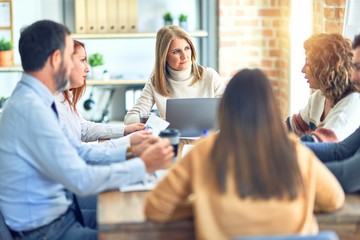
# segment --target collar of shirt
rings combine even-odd
[[[19,83],[27,86],[34,90],[37,95],[39,95],[44,102],[47,106],[51,107],[51,105],[54,101],[54,97],[49,89],[41,82],[33,76],[25,73],[23,73],[22,77]]]

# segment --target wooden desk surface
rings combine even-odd
[[[148,240],[155,236],[153,239],[169,239],[169,234],[175,236],[175,238],[171,237],[172,240],[177,239],[194,239],[194,228],[192,219],[167,223],[158,223],[147,221],[144,215],[144,201],[148,192],[133,192],[123,193],[118,191],[102,192],[98,200],[98,226],[100,233],[100,239],[119,239],[119,236],[126,236],[126,239],[145,239],[146,235]],[[342,237],[339,239],[360,239],[353,235],[359,233],[357,225],[360,224],[360,195],[347,195],[345,204],[338,212],[327,214],[316,214],[320,227],[325,226],[338,226],[340,229],[326,228],[322,228],[336,230],[340,236],[345,236],[342,232],[342,228],[346,232],[346,238]],[[180,238],[179,233],[187,233],[186,238]],[[351,226],[353,233],[349,233],[347,229]],[[163,233],[163,238],[158,234]],[[139,231],[143,237],[139,237]],[[118,236],[116,233],[122,233]],[[175,235],[177,231],[177,238]]]
[[[117,191],[108,191],[100,194],[98,198],[97,213],[98,211],[98,219],[99,239],[103,240],[122,239],[132,240],[147,239],[169,239],[173,240],[188,239],[195,239],[194,232],[194,227],[192,219],[166,223],[159,223],[147,221],[144,214],[144,204],[146,196],[148,192],[128,192],[124,193]],[[337,212],[326,214],[316,214],[317,219],[321,230],[330,229],[337,232],[341,240],[346,239],[352,240],[356,239],[360,240],[360,195],[346,195],[346,200],[344,206]],[[184,144],[191,144],[195,140],[181,140],[178,151],[180,154]],[[182,157],[179,154],[178,158]]]
[[[338,211],[337,212],[324,214],[324,213],[320,214],[316,214],[317,219],[319,223],[342,223],[340,224],[349,223],[360,223],[360,195],[353,194],[350,194],[346,195],[346,200],[344,206]]]

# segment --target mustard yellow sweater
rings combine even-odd
[[[216,135],[212,135],[197,143],[188,154],[171,168],[168,174],[148,196],[145,207],[146,218],[157,221],[170,221],[192,216],[194,217],[197,239],[227,239],[237,236],[245,235],[284,234],[297,233],[301,234],[314,233],[318,231],[318,226],[313,211],[331,212],[339,208],[344,203],[344,192],[336,179],[326,167],[317,159],[313,153],[292,136],[291,139],[296,143],[297,156],[305,187],[306,194],[302,194],[294,201],[273,199],[269,200],[256,200],[249,198],[239,198],[235,190],[235,182],[228,177],[228,191],[222,194],[208,181],[209,177],[204,177],[204,165],[208,160]]]

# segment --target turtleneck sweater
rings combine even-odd
[[[125,124],[137,123],[140,121],[139,116],[139,111],[151,111],[151,110],[155,103],[158,111],[161,118],[165,119],[166,115],[166,101],[170,98],[200,98],[221,97],[225,89],[225,85],[224,82],[216,71],[211,68],[204,68],[203,76],[201,80],[190,86],[194,77],[191,72],[191,68],[185,70],[179,71],[167,67],[167,74],[166,79],[169,92],[169,96],[164,96],[157,92],[151,80],[151,79],[146,83],[139,98],[138,98],[136,103],[131,110],[129,110],[124,119]]]

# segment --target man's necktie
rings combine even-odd
[[[67,197],[67,198],[72,199],[74,204],[75,209],[75,214],[78,221],[84,226],[84,221],[80,208],[76,195],[70,192],[66,189],[65,189]],[[57,118],[59,118],[57,109],[54,101],[51,105],[51,107],[55,114]]]
[[[53,110],[57,117],[58,119],[58,112],[54,101],[51,105],[52,110]]]

